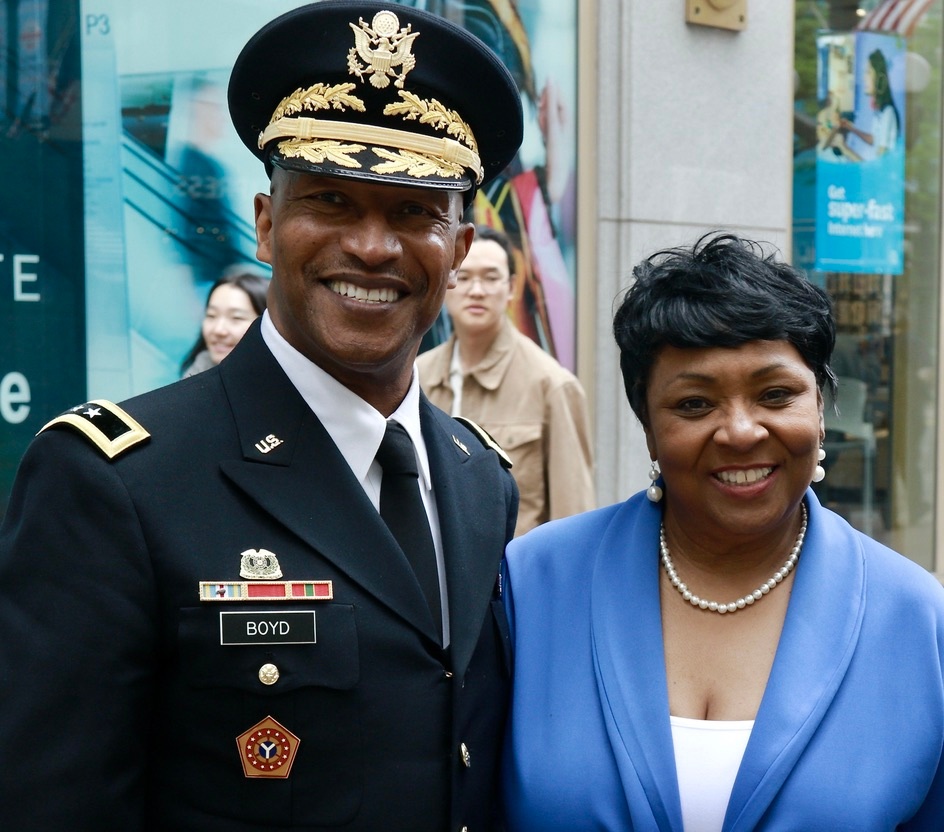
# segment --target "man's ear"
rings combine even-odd
[[[462,222],[459,226],[456,236],[455,245],[454,259],[452,267],[453,273],[458,269],[467,255],[475,235],[474,224]]]
[[[257,244],[256,255],[259,260],[272,265],[272,255],[270,238],[272,230],[272,198],[269,194],[257,193],[254,199],[255,229]]]

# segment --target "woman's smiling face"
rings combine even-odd
[[[811,481],[824,431],[822,398],[813,372],[789,341],[753,341],[734,348],[719,347],[682,349],[666,345],[660,350],[650,372],[647,389],[648,420],[647,441],[651,456],[658,460],[665,482],[666,510],[679,525],[707,544],[712,538],[722,542],[754,535],[761,537],[792,521],[797,507]]]
[[[234,284],[223,283],[213,290],[208,300],[202,325],[202,334],[213,363],[217,364],[229,354],[258,315],[247,292]]]

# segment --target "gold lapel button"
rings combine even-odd
[[[268,663],[260,667],[258,674],[259,680],[265,685],[272,685],[276,683],[280,676],[278,668],[274,664]]]

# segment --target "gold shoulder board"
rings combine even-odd
[[[493,450],[497,453],[503,466],[507,469],[511,469],[513,466],[512,460],[494,438],[483,428],[473,421],[463,417],[453,417],[460,423],[474,433],[484,446]]]
[[[72,408],[48,422],[38,433],[58,425],[68,426],[84,434],[107,458],[112,459],[134,446],[148,439],[151,434],[115,403],[104,400],[94,400]]]

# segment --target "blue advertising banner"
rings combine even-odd
[[[5,48],[0,91],[0,174],[5,188],[0,224],[0,419],[0,511],[2,515],[19,459],[31,438],[51,416],[84,399],[86,374],[85,355],[84,259],[80,71],[76,0],[22,0],[0,5],[0,42]]]
[[[896,36],[863,32],[852,34],[823,34],[818,39],[818,98],[822,105],[817,117],[815,266],[820,271],[888,274],[899,274],[903,271],[905,64],[904,40]]]

